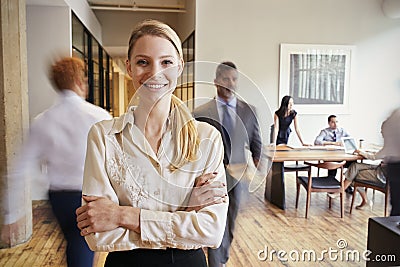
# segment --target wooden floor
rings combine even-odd
[[[371,190],[368,194],[374,201],[373,210],[354,210],[350,216],[349,211],[351,197],[346,193],[345,206],[345,217],[341,220],[339,199],[334,199],[332,209],[328,209],[327,195],[323,193],[313,193],[310,207],[309,218],[305,220],[305,189],[300,192],[300,201],[298,210],[295,209],[295,182],[293,174],[289,173],[285,176],[287,209],[283,211],[263,199],[264,185],[255,193],[249,195],[243,202],[237,221],[237,226],[231,252],[231,256],[227,266],[243,267],[256,266],[366,266],[364,261],[349,261],[341,260],[340,256],[351,250],[356,250],[361,253],[366,249],[368,217],[382,217],[384,204],[383,194],[376,192],[374,197]],[[0,249],[0,266],[27,266],[31,267],[40,266],[66,266],[66,260],[64,255],[66,245],[47,202],[41,201],[34,203],[33,215],[34,219],[34,226],[32,239],[26,243],[10,249]],[[330,259],[327,253],[323,261],[309,261],[301,259],[301,254],[305,251],[315,251],[317,259],[321,257],[321,251],[337,249],[338,260]],[[259,251],[263,250],[270,254],[272,250],[277,251],[281,250],[287,252],[279,260],[276,252],[272,259],[268,256],[265,260],[265,254]],[[105,254],[100,257],[98,266],[103,266]],[[340,249],[337,244],[338,240],[347,247]],[[299,260],[294,261],[295,253],[299,253]],[[361,201],[357,197],[356,204]]]

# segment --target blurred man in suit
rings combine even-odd
[[[225,152],[224,161],[226,171],[228,187],[229,203],[227,222],[223,239],[219,249],[208,249],[208,262],[210,267],[217,267],[224,266],[229,258],[229,251],[233,236],[235,221],[238,213],[243,184],[240,180],[240,174],[234,173],[230,171],[232,166],[237,165],[247,166],[248,162],[246,158],[246,150],[249,148],[251,155],[253,165],[258,166],[261,154],[262,145],[259,126],[254,107],[238,99],[235,94],[238,82],[238,72],[234,63],[230,62],[223,62],[217,66],[214,82],[217,89],[217,97],[194,110],[193,115],[198,120],[206,122],[214,126],[220,131],[223,138]]]

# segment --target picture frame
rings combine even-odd
[[[328,45],[306,44],[291,44],[281,43],[280,48],[279,96],[279,99],[286,95],[292,96],[295,104],[296,111],[302,114],[349,114],[349,93],[351,74],[351,67],[354,60],[354,54],[355,46],[347,45]]]

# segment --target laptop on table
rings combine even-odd
[[[346,154],[354,154],[354,151],[358,149],[357,143],[353,137],[342,137],[341,140]]]

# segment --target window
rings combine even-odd
[[[89,89],[88,94],[87,101],[106,109],[112,114],[113,101],[112,92],[112,59],[91,34],[73,13],[72,20],[72,55],[82,59],[86,65]]]
[[[178,79],[178,84],[174,94],[187,104],[188,108],[192,110],[194,106],[194,60],[195,62],[194,53],[194,32],[192,32],[188,38],[182,43],[183,54],[185,63],[185,67],[179,80]]]

